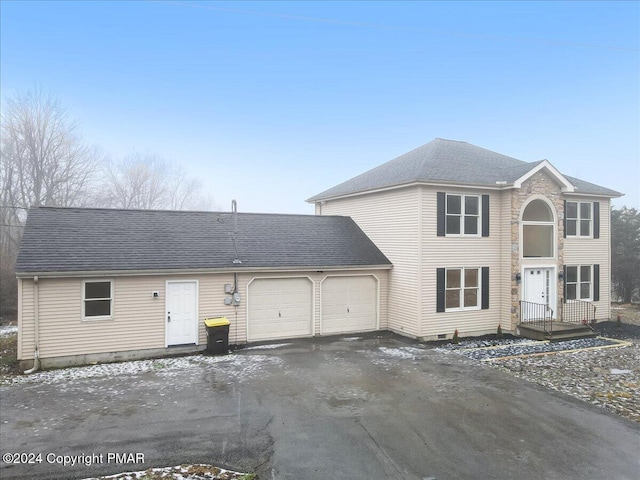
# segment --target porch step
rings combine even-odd
[[[518,326],[519,332],[519,336],[535,340],[548,340],[548,334],[543,330],[539,328],[535,327],[531,327],[520,324]]]
[[[552,332],[552,336],[548,339],[553,342],[554,341],[570,340],[584,338],[594,338],[598,336],[598,334],[586,326],[584,329],[565,332]]]
[[[552,332],[550,333],[541,328],[524,324],[518,325],[520,336],[537,340],[542,340],[557,341],[584,338],[592,338],[598,335],[587,325],[563,322],[553,322]]]

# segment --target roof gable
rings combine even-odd
[[[234,263],[236,252],[233,239],[234,225],[233,214],[224,212],[204,212],[92,209],[38,207],[30,209],[16,265],[17,274],[55,272],[61,273],[99,271],[140,271],[272,268],[388,266],[390,262],[350,217],[290,215],[237,213],[237,255],[241,263]]]
[[[512,183],[515,188],[520,188],[525,181],[540,171],[544,171],[550,175],[561,187],[562,192],[574,192],[576,187],[565,177],[546,159],[537,164],[536,166],[530,169],[523,175],[518,178]]]
[[[578,187],[581,193],[604,195],[614,197],[621,196],[618,192],[581,181],[579,186],[575,184],[571,178],[563,175],[546,160],[528,163],[464,142],[438,138],[426,144],[353,178],[308,199],[308,203],[353,195],[418,183],[448,184],[482,186],[486,188],[519,188],[522,182],[541,169],[545,169],[561,184],[563,191],[572,192]]]

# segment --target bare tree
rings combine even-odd
[[[142,154],[136,153],[128,156],[116,163],[110,163],[105,170],[104,189],[102,195],[101,203],[112,207],[128,209],[165,209],[180,210],[192,208],[202,208],[206,202],[200,193],[201,189],[201,182],[197,179],[188,177],[184,172],[174,165],[153,154]]]
[[[640,211],[624,206],[620,209],[614,209],[611,213],[611,229],[612,283],[617,296],[625,303],[630,303],[640,295]]]
[[[70,119],[66,111],[53,95],[36,90],[19,93],[4,102],[0,116],[1,126],[0,171],[0,241],[3,266],[13,266],[28,208],[35,205],[50,206],[75,206],[85,204],[91,191],[92,178],[97,166],[98,153],[83,142],[78,133],[77,123]],[[2,268],[2,278],[0,282],[1,298],[4,311],[8,300],[5,294],[10,285],[15,284],[13,277],[13,268]]]

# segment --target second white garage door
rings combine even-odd
[[[251,282],[248,288],[248,341],[256,341],[311,336],[313,332],[312,327],[312,320],[313,310],[312,306],[313,290],[313,283],[307,278],[271,278],[269,279],[256,279]]]
[[[327,277],[322,283],[322,311],[321,328],[322,334],[332,334],[371,331],[377,329],[377,311],[378,299],[376,278],[370,275],[361,276]]]

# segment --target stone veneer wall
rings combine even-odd
[[[522,206],[534,196],[538,195],[543,196],[555,206],[556,223],[556,265],[559,270],[564,263],[564,256],[563,252],[564,242],[564,200],[560,185],[548,174],[543,169],[525,181],[520,188],[512,190],[511,207],[511,330],[515,331],[518,320],[519,301],[521,297],[520,292],[522,281],[519,285],[514,276],[521,271],[520,232],[520,225]],[[559,312],[559,306],[562,299],[563,285],[556,274],[558,304],[554,308],[554,312]]]

